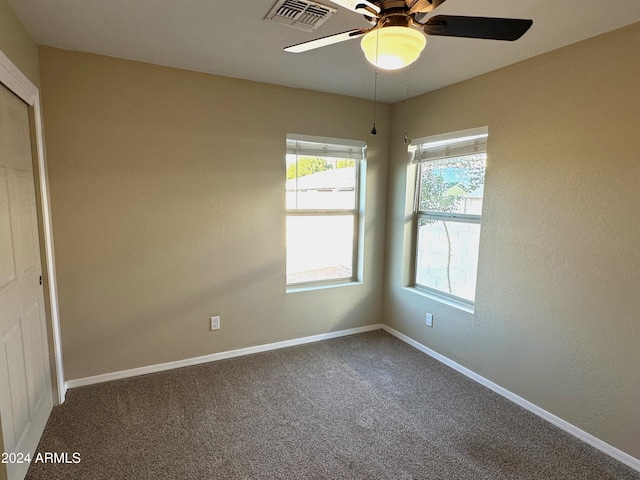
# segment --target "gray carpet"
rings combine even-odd
[[[38,479],[365,479],[429,479],[466,480],[525,479],[600,480],[640,479],[639,474],[384,332],[373,332],[71,390],[64,404],[54,409],[37,451],[42,452],[79,452],[81,460],[78,464],[32,464],[27,479]]]

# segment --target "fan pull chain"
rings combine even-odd
[[[377,93],[377,77],[378,75],[377,66],[375,71],[374,78],[374,95],[373,116],[373,127],[371,131],[371,135],[376,135],[377,133],[375,122],[376,118]]]
[[[404,118],[404,122],[405,126],[404,131],[404,144],[406,145],[408,142],[407,130],[408,116],[408,96],[409,88],[407,85],[406,90],[405,99]]]
[[[373,117],[373,127],[371,131],[371,135],[376,135],[377,133],[375,122],[376,118],[377,94],[377,90],[378,68],[378,56],[379,34],[379,28],[376,32],[376,59],[374,79],[374,94]]]

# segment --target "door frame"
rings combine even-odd
[[[44,240],[44,259],[46,263],[49,306],[51,315],[50,324],[53,341],[55,364],[51,366],[52,376],[55,380],[57,395],[53,395],[55,405],[64,403],[67,387],[64,379],[58,298],[50,203],[48,178],[44,142],[43,122],[39,90],[5,54],[0,49],[0,82],[32,108],[34,117],[37,161],[40,196],[36,199],[40,204],[42,215],[42,225]]]

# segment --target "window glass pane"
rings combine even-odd
[[[424,212],[455,213],[481,215],[486,161],[486,154],[430,161],[421,163],[419,210]]]
[[[321,216],[287,216],[286,260],[287,264],[287,284],[342,279],[352,279],[354,219],[354,215],[337,215]]]
[[[480,231],[480,224],[430,219],[421,217],[418,221],[416,276],[416,285],[433,289],[474,302],[475,297]]]
[[[286,209],[291,210],[302,209],[333,210],[338,209],[351,210],[355,209],[356,201],[356,170],[355,159],[339,159],[328,157],[296,157],[296,155],[287,155],[286,186]]]

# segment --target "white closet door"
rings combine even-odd
[[[7,89],[0,84],[0,414],[5,452],[32,455],[40,438],[52,407],[52,397],[41,269],[28,112],[28,106]],[[7,468],[9,480],[23,480],[29,463],[8,463]]]

